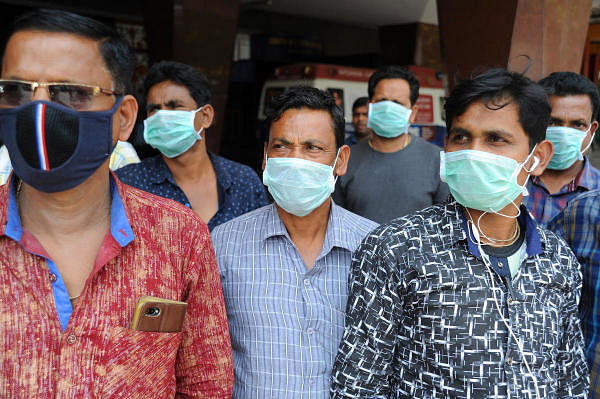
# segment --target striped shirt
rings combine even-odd
[[[355,253],[350,274],[346,326],[332,375],[332,398],[495,398],[586,398],[588,391],[588,369],[583,350],[583,340],[577,309],[581,291],[581,274],[578,263],[570,249],[552,233],[539,227],[522,206],[519,221],[525,226],[526,256],[512,280],[504,260],[490,258],[490,268],[483,263],[478,247],[467,234],[466,221],[456,202],[443,205],[436,205],[380,226],[367,236]],[[511,336],[503,320],[507,321],[516,337]],[[536,380],[541,397],[536,396]],[[531,366],[530,374],[525,361]]]
[[[523,197],[522,204],[526,206],[540,225],[545,227],[566,206],[568,202],[583,192],[600,188],[600,171],[592,166],[588,157],[585,157],[583,169],[575,179],[561,188],[558,192],[551,194],[538,176],[532,176],[526,185],[530,195]]]
[[[111,170],[116,170],[126,165],[141,162],[133,146],[128,142],[118,141],[110,157],[109,166]],[[7,147],[3,145],[0,148],[0,185],[5,184],[12,170],[12,167]]]
[[[600,398],[600,189],[581,194],[570,202],[567,206],[548,226],[554,232],[565,239],[577,257],[581,265],[583,273],[583,282],[582,299],[580,309],[580,315],[586,345],[585,350],[591,373],[590,398]]]
[[[313,267],[308,270],[290,237],[273,203],[218,226],[213,230],[212,235],[221,276],[232,342],[235,369],[234,398],[292,398],[329,398],[329,378],[334,359],[343,330],[347,291],[347,279],[352,253],[366,234],[375,227],[375,223],[343,209],[332,202],[326,233],[322,249]]]

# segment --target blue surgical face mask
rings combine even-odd
[[[583,154],[589,147],[593,140],[593,136],[586,148],[581,151],[581,146],[591,126],[585,131],[581,131],[577,129],[567,127],[559,126],[548,127],[546,131],[546,139],[550,140],[554,146],[554,154],[548,165],[548,169],[557,170],[564,170],[568,168],[578,160],[583,160]]]
[[[173,158],[182,154],[191,148],[201,137],[202,128],[197,132],[194,127],[195,114],[203,108],[201,107],[193,111],[167,110],[159,110],[149,117],[144,122],[144,140],[151,146],[157,149],[164,155],[169,158]]]
[[[440,178],[448,184],[450,191],[457,202],[465,207],[498,214],[500,210],[512,203],[518,208],[514,202],[519,195],[527,196],[526,181],[523,186],[518,183],[517,178],[521,170],[532,155],[533,151],[521,164],[510,158],[486,152],[473,150],[462,150],[453,152],[440,151]],[[525,171],[529,173],[538,165],[539,159],[534,156],[534,163],[530,170]]]
[[[113,131],[112,126],[113,116],[123,100],[121,96],[110,110],[102,111],[77,111],[52,102],[42,101],[34,101],[18,107],[9,109],[0,109],[0,136],[8,150],[14,173],[27,184],[40,191],[50,193],[64,191],[76,187],[92,175],[109,157],[113,149]]]
[[[395,138],[407,132],[409,125],[409,119],[412,112],[411,110],[403,106],[392,101],[382,101],[375,103],[370,103],[369,107],[368,122],[367,127],[371,128],[378,136],[389,138]]]
[[[336,179],[333,174],[334,169],[339,153],[339,149],[333,166],[325,165],[320,163],[299,158],[268,158],[263,175],[263,182],[278,205],[287,212],[301,217],[306,216],[323,203],[330,195],[334,191]]]

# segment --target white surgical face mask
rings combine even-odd
[[[299,158],[267,158],[263,178],[263,182],[278,205],[287,212],[301,217],[309,214],[326,200],[334,190],[337,178],[333,175],[339,154],[339,148],[334,165],[331,166]]]
[[[169,158],[173,158],[182,154],[191,148],[201,137],[202,128],[198,131],[195,130],[194,125],[195,115],[204,107],[201,107],[196,110],[191,111],[175,110],[159,110],[149,117],[144,122],[144,140],[151,146],[157,149],[164,155]]]

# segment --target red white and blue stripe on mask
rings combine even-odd
[[[36,117],[36,135],[38,154],[40,169],[48,171],[50,169],[47,151],[45,132],[45,118],[46,104],[41,103],[36,105],[35,115]]]

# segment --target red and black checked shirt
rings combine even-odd
[[[51,281],[57,279],[49,271],[45,251],[32,235],[24,231],[19,243],[5,234],[8,217],[9,184],[0,187],[0,398],[7,398],[193,398],[199,397],[220,398],[230,397],[233,383],[233,360],[221,285],[208,229],[195,214],[173,201],[157,197],[122,184],[115,179],[118,193],[135,238],[123,248],[108,231],[97,257],[95,266],[64,332],[59,321]],[[147,295],[188,302],[187,314],[181,333],[137,332],[128,329],[138,298]]]

